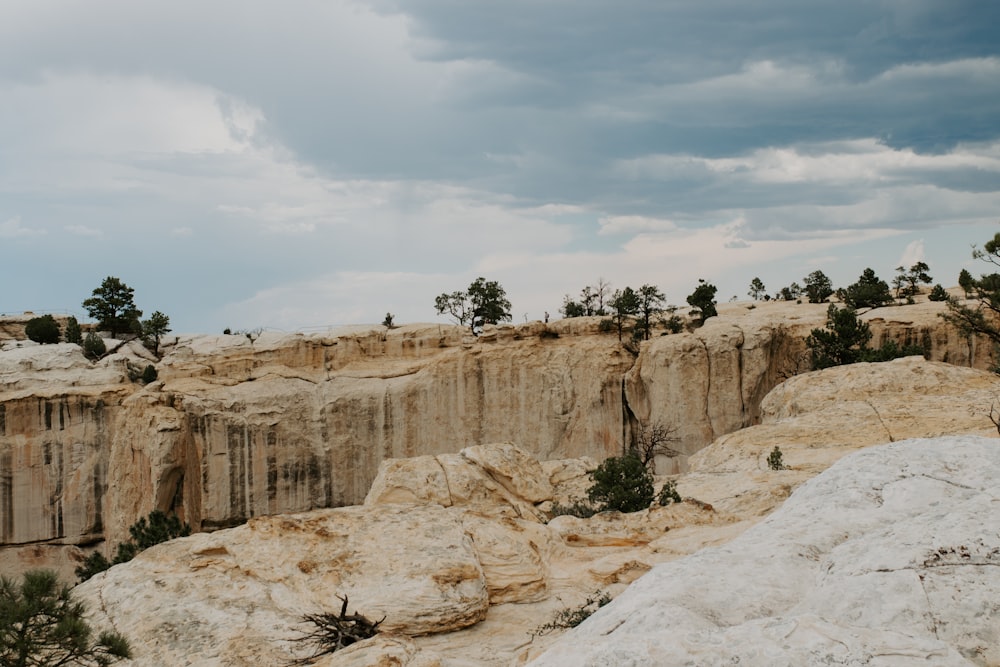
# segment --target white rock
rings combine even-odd
[[[531,665],[580,667],[604,665],[773,665],[866,664],[882,666],[1000,664],[1000,511],[1000,447],[996,439],[960,436],[898,442],[849,455],[798,489],[779,510],[729,544],[655,567],[614,601],[565,636]]]

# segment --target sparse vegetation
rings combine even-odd
[[[899,345],[896,341],[888,340],[879,349],[872,349],[867,345],[873,336],[868,324],[860,320],[855,310],[851,307],[839,308],[834,304],[830,304],[827,313],[826,329],[813,329],[806,340],[806,346],[810,350],[813,370],[860,362],[881,362],[912,355],[926,355],[924,347],[914,345]]]
[[[895,290],[895,295],[897,299],[906,298],[908,303],[913,303],[913,297],[920,293],[920,284],[930,284],[932,279],[928,272],[930,267],[923,261],[919,261],[907,269],[902,266],[896,267],[897,275],[893,281],[893,286]]]
[[[141,379],[144,384],[148,384],[157,380],[158,374],[156,369],[153,365],[149,364],[144,369],[141,376]]]
[[[73,599],[71,587],[59,583],[56,572],[45,570],[34,570],[24,574],[20,582],[0,576],[0,665],[7,667],[55,667],[65,665],[104,666],[131,656],[131,648],[125,637],[116,632],[101,632],[94,640],[92,627],[84,620],[86,609],[83,603]]]
[[[382,325],[389,329],[395,328],[394,321],[394,316],[391,312],[387,312],[385,317],[382,323]]]
[[[626,322],[633,317],[639,312],[640,303],[639,298],[635,291],[630,287],[626,286],[623,290],[617,290],[615,291],[609,304],[610,310],[610,320],[604,320],[610,322],[607,328],[613,328],[617,330],[619,341],[621,341]]]
[[[759,277],[754,277],[750,284],[750,288],[748,294],[755,301],[769,298],[766,291],[766,287]]]
[[[1000,274],[994,273],[982,276],[975,280],[964,268],[959,277],[959,284],[978,302],[972,307],[951,299],[947,303],[948,312],[941,316],[965,335],[983,335],[996,345],[1000,345]],[[974,248],[972,257],[1000,267],[1000,233],[996,233],[994,237],[985,243],[982,249]]]
[[[568,608],[558,611],[554,616],[552,620],[538,627],[531,635],[535,636],[541,636],[556,630],[575,628],[601,608],[611,602],[611,596],[606,592],[594,591],[581,606],[572,609]]]

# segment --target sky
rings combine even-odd
[[[869,266],[890,283],[897,266],[925,260],[935,281],[951,287],[963,267],[978,275],[988,267],[971,259],[971,248],[1000,232],[1000,7],[996,0],[428,0],[169,0],[2,0],[0,18],[0,312],[70,313],[88,321],[81,304],[107,275],[131,285],[139,309],[167,313],[175,333],[220,333],[223,328],[310,332],[345,324],[378,323],[391,311],[397,323],[448,321],[434,311],[434,296],[467,288],[478,276],[501,282],[512,304],[513,322],[557,316],[563,297],[603,278],[615,288],[655,284],[678,306],[703,278],[719,287],[718,300],[746,299],[750,281],[758,276],[772,293],[818,269],[844,287]]]

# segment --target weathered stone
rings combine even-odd
[[[386,616],[381,628],[410,635],[452,631],[483,619],[489,604],[486,581],[460,517],[438,506],[387,505],[374,508],[344,508],[254,519],[244,526],[180,539],[148,549],[127,565],[117,566],[79,586],[76,590],[92,611],[98,624],[111,625],[128,636],[142,639],[136,651],[135,665],[193,664],[206,665],[281,664],[309,650],[291,641],[301,634],[301,615],[320,612],[340,613],[341,602],[337,596],[348,596],[350,612],[358,611],[374,621]],[[250,651],[245,650],[247,637],[259,643]]]
[[[996,622],[996,601],[1000,594],[1000,513],[994,511],[1000,499],[995,482],[1000,473],[1000,450],[995,439],[964,437],[911,440],[865,450],[844,459],[801,487],[775,514],[731,542],[655,568],[614,601],[564,636],[532,666],[584,666],[638,664],[866,664],[907,665],[919,662],[940,665],[997,664],[1000,660],[1000,626]]]

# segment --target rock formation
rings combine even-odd
[[[0,354],[0,545],[31,545],[15,553],[0,548],[0,561],[14,565],[48,559],[68,565],[77,551],[57,556],[38,545],[115,544],[127,537],[127,526],[154,509],[177,512],[198,531],[237,525],[252,517],[358,503],[365,497],[381,461],[391,458],[454,453],[467,446],[510,440],[541,460],[588,456],[598,459],[621,452],[635,428],[658,422],[677,428],[679,457],[660,460],[660,473],[685,471],[689,457],[719,436],[759,422],[762,397],[777,383],[806,369],[804,337],[825,319],[825,306],[774,302],[749,309],[736,303],[720,306],[720,316],[694,332],[656,337],[630,352],[613,334],[599,334],[597,317],[490,328],[477,340],[457,326],[411,325],[388,331],[381,327],[352,327],[322,334],[168,337],[159,362],[138,343],[120,345],[96,365],[83,357],[77,346],[6,342]],[[878,342],[887,337],[930,344],[931,358],[978,367],[988,366],[990,348],[963,339],[937,319],[941,304],[919,303],[911,306],[868,312]],[[160,380],[145,386],[130,379],[148,363],[156,363]]]
[[[539,462],[509,442],[382,463],[364,506],[252,519],[245,525],[162,544],[76,588],[99,623],[112,625],[136,641],[137,665],[179,664],[228,665],[280,664],[303,651],[295,642],[302,613],[340,610],[337,595],[348,594],[352,609],[384,623],[391,631],[322,660],[321,666],[395,664],[413,667],[522,664],[553,648],[538,664],[670,664],[687,650],[694,664],[717,664],[737,654],[745,664],[811,664],[811,658],[891,664],[929,655],[933,664],[995,664],[998,569],[995,478],[1000,466],[998,439],[953,437],[870,448],[816,475],[845,455],[889,440],[943,432],[997,435],[983,411],[1000,391],[1000,379],[991,373],[909,358],[881,364],[859,364],[796,376],[761,401],[761,424],[721,437],[692,458],[692,471],[674,478],[685,502],[627,515],[606,512],[585,520],[562,515],[544,524],[544,509],[552,498],[563,498],[580,488],[587,466],[568,461]],[[576,631],[539,635],[536,631],[558,611],[577,606],[596,590],[608,591],[618,598]],[[789,470],[768,470],[765,454],[779,443]],[[782,509],[765,518],[802,485]],[[843,402],[830,393],[842,386]]]
[[[722,664],[761,665],[873,664],[1000,665],[1000,514],[996,511],[1000,498],[995,480],[1000,476],[1000,449],[996,440],[966,436],[903,441],[862,451],[842,460],[797,490],[777,512],[733,541],[657,567],[563,638],[532,665],[539,667],[560,666]]]

